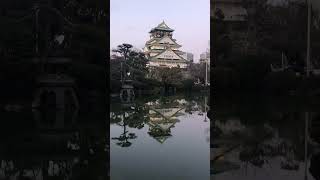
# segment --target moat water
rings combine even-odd
[[[319,103],[315,103],[311,104],[303,100],[294,100],[294,98],[263,98],[239,98],[235,100],[221,100],[216,102],[215,117],[212,124],[211,143],[213,148],[211,150],[211,180],[231,180],[235,179],[242,180],[282,180],[286,179],[295,180],[303,180],[301,179],[315,180],[319,179],[320,157],[319,139],[320,125]],[[307,139],[307,146],[304,145]]]
[[[201,95],[187,97],[185,96],[174,96],[150,99],[146,100],[138,99],[130,103],[115,103],[111,104],[111,111],[110,115],[111,119],[110,128],[110,172],[111,180],[164,180],[189,180],[200,179],[204,180],[210,178],[210,165],[209,161],[210,155],[209,149],[210,139],[210,121],[207,116],[208,106],[208,97]]]

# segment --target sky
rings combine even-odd
[[[171,28],[175,30],[173,33],[173,38],[176,39],[178,44],[182,45],[180,50],[193,53],[194,55],[194,61],[197,62],[201,53],[206,51],[209,46],[210,34],[210,0],[110,0],[110,45],[111,49],[116,48],[117,45],[124,43],[128,43],[139,49],[142,49],[149,38],[149,31],[163,21]]]

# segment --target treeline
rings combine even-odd
[[[110,93],[119,94],[121,87],[121,79],[129,79],[133,81],[133,85],[137,93],[139,93],[139,91],[148,92],[151,94],[156,94],[158,93],[171,91],[173,88],[177,91],[189,91],[200,90],[195,84],[199,79],[200,83],[205,83],[205,64],[198,64],[190,63],[187,69],[173,68],[162,67],[160,68],[147,67],[148,59],[146,59],[145,54],[141,52],[134,50],[132,45],[124,43],[125,44],[118,45],[116,49],[113,49],[113,54],[110,59],[110,72],[106,72],[110,75]]]
[[[215,62],[211,66],[212,72],[211,74],[215,91],[224,92],[232,91],[241,93],[245,92],[250,93],[287,94],[291,93],[294,94],[305,93],[307,89],[314,92],[320,88],[318,77],[314,76],[307,78],[305,76],[307,41],[307,7],[305,2],[294,1],[276,6],[267,3],[267,1],[261,1],[254,3],[251,1],[243,1],[243,7],[249,12],[245,21],[236,25],[229,22],[224,21],[224,16],[222,11],[218,11],[211,20],[212,26],[213,27],[211,37],[215,37],[212,42],[215,48],[212,48]],[[312,13],[311,42],[311,61],[314,68],[320,68],[319,63],[319,52],[315,50],[320,48],[319,12],[314,9]],[[293,68],[287,70],[282,72],[271,72],[270,64],[280,67],[282,63],[282,53],[286,59],[286,63]],[[249,51],[245,52],[241,52],[235,45],[241,43],[244,47],[249,44],[254,44],[254,53]],[[234,34],[247,34],[244,38],[246,42],[239,42],[240,38],[236,39]],[[239,27],[237,29],[231,27]]]

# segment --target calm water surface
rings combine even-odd
[[[319,139],[320,122],[319,105],[308,105],[298,101],[294,102],[286,100],[272,99],[252,99],[217,102],[211,136],[212,143],[211,154],[211,180],[231,180],[235,179],[242,180],[302,180],[306,179],[311,180],[315,180],[319,179],[320,162]],[[308,142],[306,147],[304,142]]]
[[[0,128],[0,179],[13,180],[46,180],[51,179],[62,180],[81,179],[85,180],[90,179],[94,180],[107,179],[107,173],[108,149],[107,145],[105,115],[104,111],[89,113],[75,109],[64,110],[50,109],[17,111],[8,110],[0,110],[0,115],[2,122]]]
[[[164,180],[194,180],[199,179],[204,180],[209,179],[210,165],[209,161],[210,155],[209,149],[210,123],[206,113],[208,109],[207,102],[207,97],[201,96],[191,97],[176,96],[164,98],[147,100],[136,100],[130,104],[112,104],[110,118],[111,116],[110,133],[110,154],[111,162],[110,174],[112,180]]]

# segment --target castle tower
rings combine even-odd
[[[149,66],[152,67],[167,67],[171,68],[173,67],[186,68],[187,66],[187,60],[182,57],[183,53],[183,52],[178,49],[182,46],[177,43],[176,44],[176,40],[172,38],[173,32],[174,30],[168,27],[164,21],[150,31],[150,40],[147,41],[145,46],[144,51],[146,55],[149,60]]]

